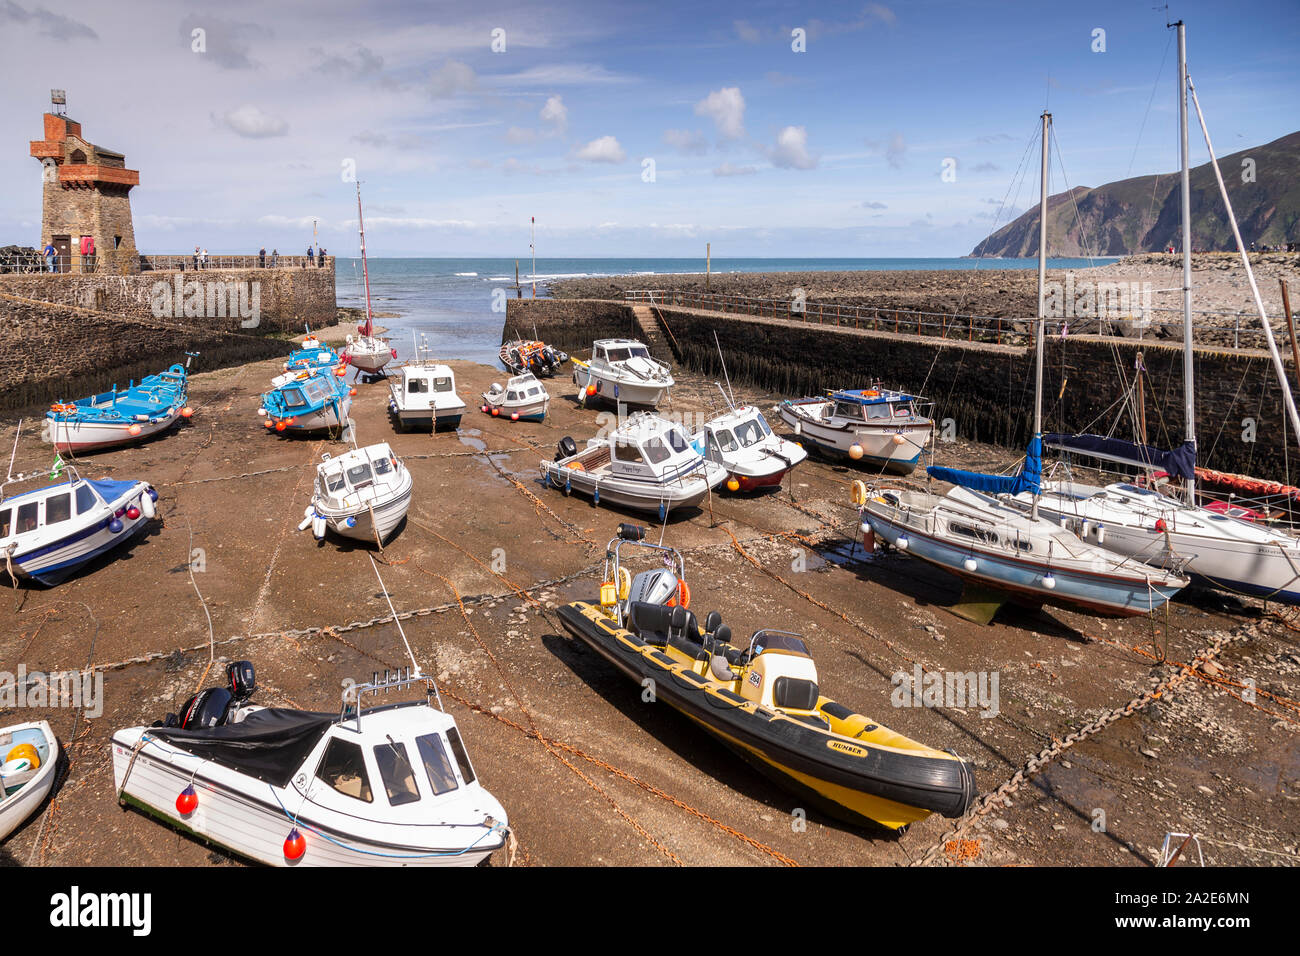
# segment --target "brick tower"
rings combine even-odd
[[[43,164],[43,206],[41,247],[52,241],[57,253],[59,271],[130,273],[139,272],[139,254],[135,247],[129,192],[139,181],[139,171],[127,169],[123,155],[85,141],[80,124],[65,116],[63,92],[52,90],[52,111],[44,114],[44,140],[30,142],[30,153]],[[89,247],[84,237],[93,239],[94,256],[82,255]]]

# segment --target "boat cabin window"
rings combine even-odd
[[[897,417],[909,417],[913,415],[913,407],[909,404],[901,404],[894,406],[894,415]]]
[[[863,420],[862,406],[853,403],[843,402],[837,402],[834,407],[834,417],[844,418],[852,420]]]
[[[453,391],[452,380],[448,375],[443,377],[436,377],[433,381],[435,392],[448,392]]]
[[[529,389],[528,393],[527,393],[529,397],[534,397],[540,395],[541,391],[540,385]]]
[[[742,447],[749,447],[763,440],[765,436],[756,419],[749,419],[736,426],[735,431],[736,437]]]
[[[606,354],[607,360],[612,363],[619,362],[623,362],[629,359],[631,354],[629,349],[622,348],[616,349],[607,349]]]
[[[867,420],[875,420],[886,419],[891,416],[890,405],[883,403],[864,406]]]
[[[515,401],[519,400],[520,396],[517,391],[511,391],[507,393],[506,400],[509,401]]]
[[[425,393],[429,391],[429,385],[428,380],[420,378],[412,378],[408,380],[407,387],[408,394]]]
[[[0,512],[0,540],[10,536],[12,523],[11,518],[11,509],[6,508]]]
[[[624,440],[617,440],[614,446],[614,454],[613,456],[616,461],[632,463],[644,463],[644,459],[640,448],[637,443]]]
[[[420,797],[416,783],[413,768],[408,758],[405,743],[389,742],[373,748],[374,754],[390,805],[399,806],[418,801]]]
[[[469,784],[474,782],[475,776],[459,734],[457,728],[451,727],[445,732],[465,783]]]
[[[45,523],[48,525],[66,520],[71,517],[71,492],[50,497],[46,501],[46,512]]]
[[[347,478],[350,485],[355,488],[359,487],[363,487],[369,484],[373,477],[369,463],[363,463],[347,468]]]
[[[662,441],[658,438],[650,438],[644,445],[645,454],[651,464],[659,464],[669,459],[672,455]]]
[[[34,502],[19,505],[16,516],[16,533],[20,534],[32,531],[38,527],[37,514],[38,504]]]
[[[336,791],[367,803],[373,802],[373,798],[364,763],[363,751],[359,744],[333,737],[329,741],[316,775]]]
[[[295,408],[304,407],[307,403],[305,395],[301,389],[296,387],[284,390],[283,395],[286,408]]]
[[[76,491],[77,514],[84,514],[93,509],[97,503],[95,495],[89,486],[85,484],[78,484]]]
[[[687,451],[689,447],[689,443],[683,434],[675,427],[668,430],[665,434],[668,443],[675,452],[680,453]]]
[[[987,530],[955,522],[949,522],[949,528],[952,533],[972,539],[987,543],[996,544],[998,540],[997,534]]]
[[[374,470],[377,475],[388,475],[392,470],[392,462],[388,457],[376,459],[373,463]]]
[[[343,489],[345,483],[342,471],[328,473],[324,476],[327,488],[331,492],[336,492]]]
[[[323,403],[329,401],[331,396],[327,393],[327,387],[324,382],[317,380],[306,382],[305,390],[310,400],[314,402],[319,402]]]
[[[730,430],[724,429],[719,429],[714,432],[717,442],[723,451],[732,452],[737,450],[738,446]]]
[[[628,349],[628,351],[632,357],[649,357],[649,353],[647,348],[643,346],[633,346]]]
[[[449,760],[440,738],[437,734],[429,734],[416,738],[417,746],[435,795],[441,795],[457,788],[457,783]]]

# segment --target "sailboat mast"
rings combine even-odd
[[[1183,371],[1184,393],[1185,438],[1196,449],[1195,418],[1191,270],[1191,221],[1190,198],[1189,143],[1187,105],[1187,75],[1185,29],[1183,20],[1176,23],[1179,62],[1178,77],[1178,99],[1180,128],[1182,251],[1183,276],[1184,366]],[[1195,505],[1195,476],[1187,478],[1186,492],[1188,503]]]
[[[1041,116],[1042,124],[1041,137],[1042,141],[1038,278],[1038,301],[1036,331],[1034,430],[1035,439],[1041,440],[1042,430],[1042,402],[1045,326],[1047,207],[1048,199],[1049,145],[1051,114],[1045,110]],[[1035,521],[1038,517],[1039,495],[1034,494],[1031,515]]]
[[[530,250],[532,258],[532,298],[536,299],[536,266],[535,243],[535,216],[530,217]]]
[[[373,335],[370,289],[368,277],[368,266],[363,224],[360,184],[358,180],[357,185],[358,217],[360,236],[360,244],[363,263],[363,271],[366,301],[366,322],[365,333],[368,338]]]

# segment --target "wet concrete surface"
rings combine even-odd
[[[822,692],[907,735],[970,759],[982,794],[1000,785],[1038,751],[1177,672],[1169,661],[1188,661],[1218,634],[1252,629],[1220,654],[1223,684],[1197,678],[1072,747],[966,833],[965,864],[1152,865],[1166,831],[1202,832],[1207,863],[1295,864],[1300,836],[1300,651],[1295,613],[1256,602],[1189,594],[1151,618],[1106,621],[1066,611],[1005,609],[989,627],[971,624],[946,609],[961,593],[957,581],[904,555],[864,553],[848,492],[860,470],[811,459],[793,472],[779,493],[748,498],[718,493],[705,507],[670,516],[662,540],[684,551],[695,611],[719,610],[737,636],[770,626],[803,632],[816,658]],[[605,544],[621,520],[644,520],[541,485],[538,465],[566,434],[583,443],[611,416],[579,405],[569,378],[550,379],[551,413],[543,424],[511,423],[478,412],[478,395],[506,372],[452,361],[468,410],[458,433],[399,433],[388,418],[386,385],[360,383],[352,411],[360,444],[388,440],[415,476],[413,504],[406,523],[383,551],[379,570],[399,612],[419,611],[402,626],[425,670],[436,675],[482,781],[507,808],[525,865],[779,865],[781,855],[804,865],[897,865],[918,858],[950,829],[951,821],[931,816],[900,837],[850,828],[808,811],[665,705],[642,702],[641,690],[564,633],[554,609],[569,600],[595,598]],[[0,848],[9,862],[51,865],[243,865],[116,802],[107,741],[115,729],[161,719],[201,687],[221,683],[222,660],[251,659],[257,667],[260,703],[335,710],[343,682],[406,663],[400,636],[388,613],[365,546],[297,531],[320,454],[345,450],[342,442],[268,434],[256,414],[259,395],[279,366],[264,362],[192,376],[192,422],[146,445],[83,457],[76,463],[85,477],[146,478],[160,491],[159,515],[145,535],[56,588],[0,588],[0,669],[50,672],[96,666],[104,675],[103,714],[90,720],[74,709],[6,708],[4,721],[49,718],[68,756],[54,799]],[[892,676],[917,664],[945,671],[998,673],[998,710],[892,706]],[[710,411],[719,390],[688,375],[663,411],[685,416]],[[53,456],[28,421],[19,440],[15,472],[47,467]],[[984,445],[957,449],[972,464],[1007,460],[1008,453]],[[736,389],[738,397],[769,409],[778,397]],[[217,662],[210,668],[208,624],[196,586],[211,613]],[[16,421],[0,426],[1,447],[12,448]],[[333,634],[298,631],[365,623]]]

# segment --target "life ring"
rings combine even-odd
[[[575,461],[566,466],[570,469],[576,471],[585,471],[585,467],[581,461]]]
[[[75,405],[69,404],[53,404],[50,410],[56,414],[68,414],[75,411]]]
[[[860,480],[856,480],[852,482],[851,491],[851,498],[853,505],[861,507],[867,502],[867,492],[865,484]]]
[[[629,598],[631,583],[631,576],[629,571],[623,567],[619,567],[617,577],[617,581],[618,587],[617,594],[619,601],[625,601]]]
[[[676,595],[668,600],[667,605],[670,607],[679,605],[683,610],[689,610],[691,596],[689,587],[685,581],[679,578]]]
[[[878,390],[871,389],[869,390],[862,390],[861,394],[866,397],[878,397],[880,393]]]

